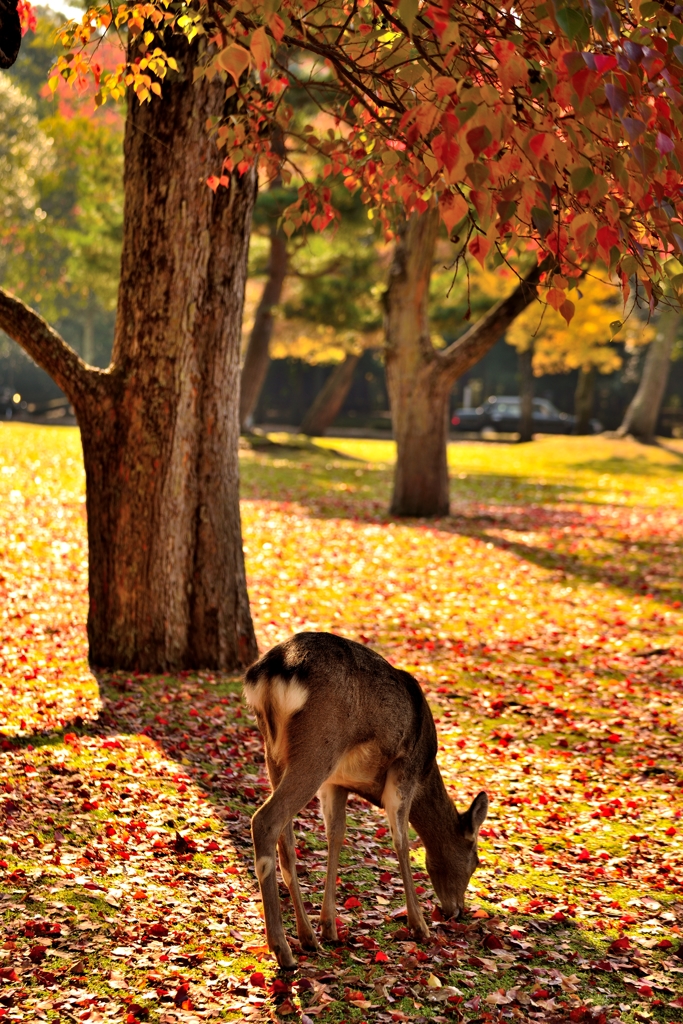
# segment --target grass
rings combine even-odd
[[[268,793],[260,738],[240,701],[239,679],[207,672],[159,678],[120,673],[95,678],[88,670],[85,631],[87,573],[83,478],[76,430],[2,424],[0,464],[0,718],[3,733],[0,775],[0,1016],[12,1020],[159,1021],[301,1019],[324,1021],[490,1019],[674,1022],[683,1020],[683,799],[681,595],[682,443],[651,448],[603,438],[545,438],[524,447],[471,441],[451,444],[452,516],[433,522],[392,520],[387,514],[394,452],[390,442],[268,436],[242,449],[243,526],[252,610],[261,650],[299,629],[330,629],[365,641],[417,676],[428,694],[440,733],[440,765],[459,806],[485,787],[493,804],[481,838],[482,865],[471,884],[469,916],[453,925],[435,923],[433,943],[416,947],[400,914],[404,899],[383,816],[354,799],[342,862],[339,913],[346,941],[302,960],[294,979],[280,977],[266,948],[251,860],[249,816]],[[296,827],[302,886],[313,915],[323,896],[324,835],[317,809],[308,808]],[[412,851],[421,898],[431,912],[433,898],[419,845]]]

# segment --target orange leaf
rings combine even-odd
[[[236,86],[241,76],[247,69],[251,61],[249,52],[243,47],[236,43],[233,43],[224,50],[220,52],[217,58],[217,64],[232,76]]]
[[[273,35],[278,43],[282,40],[285,30],[285,24],[282,18],[276,13],[269,14],[268,23],[269,27]]]
[[[468,203],[459,193],[445,192],[440,196],[439,208],[440,215],[449,233],[464,218],[468,211]]]
[[[470,242],[468,248],[470,253],[480,264],[483,269],[486,257],[491,248],[491,244],[486,236],[478,235]]]
[[[259,71],[270,63],[271,50],[271,44],[265,29],[262,25],[257,29],[253,33],[250,45],[250,49],[255,62],[255,66]]]

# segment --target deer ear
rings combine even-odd
[[[481,826],[487,817],[489,803],[487,793],[483,791],[476,796],[467,812],[463,816],[463,820],[465,835],[470,839],[475,839]]]

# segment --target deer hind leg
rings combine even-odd
[[[314,950],[319,948],[319,944],[305,910],[296,870],[296,857],[294,833],[292,820],[285,827],[278,840],[278,844],[281,872],[291,896],[296,919],[297,935],[304,949]]]
[[[328,842],[328,854],[326,878],[323,902],[320,917],[322,939],[329,941],[337,941],[336,912],[336,883],[340,851],[344,840],[346,820],[346,804],[348,792],[345,788],[326,782],[319,791]]]
[[[265,918],[266,934],[269,947],[275,955],[281,968],[291,968],[296,965],[283,928],[275,865],[276,846],[281,835],[297,812],[311,800],[326,777],[327,773],[305,765],[298,769],[290,764],[284,772],[278,786],[265,803],[257,810],[252,819],[252,834],[254,847],[256,872],[260,886]],[[293,877],[297,877],[294,869]]]
[[[420,939],[428,940],[430,933],[417,898],[410,863],[410,855],[408,833],[408,820],[412,798],[414,794],[413,787],[402,785],[401,773],[399,768],[392,766],[388,774],[382,796],[382,802],[388,817],[394,846],[398,859],[405,891],[409,926]]]
[[[290,893],[294,909],[298,936],[303,948],[316,950],[319,946],[304,907],[296,870],[296,856],[293,825],[291,821],[285,827],[278,840],[278,848],[281,872],[285,883]],[[272,788],[276,790],[280,783],[283,775],[283,770],[266,750],[266,764]]]

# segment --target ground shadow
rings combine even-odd
[[[242,464],[242,498],[270,500],[275,493],[281,501],[294,503],[316,519],[347,518],[356,521],[381,524],[394,521],[489,542],[543,568],[556,572],[559,578],[611,586],[633,595],[648,594],[667,600],[683,599],[681,582],[683,553],[675,536],[663,536],[660,528],[631,535],[635,527],[599,514],[605,506],[590,488],[580,482],[549,483],[498,474],[467,473],[466,478],[452,476],[453,516],[432,520],[393,520],[388,514],[393,467],[355,461],[354,466],[338,458],[336,453],[313,446],[302,453],[294,449],[283,458],[259,452],[260,465]],[[660,476],[667,475],[672,467],[658,467],[616,457],[577,464],[573,469],[617,475],[630,472]],[[652,510],[629,506],[628,512],[644,518]],[[677,474],[683,471],[683,465],[674,467]]]

